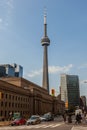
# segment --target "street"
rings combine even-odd
[[[25,126],[27,125],[19,126],[9,126],[1,127],[0,130],[26,130],[30,129],[28,130],[33,129],[33,130],[37,129],[38,130],[38,129],[43,130],[45,129],[48,130],[52,129],[55,130],[53,129],[58,130],[71,130],[72,126],[73,125],[68,125],[62,122],[59,123],[55,122],[44,122],[42,123],[37,125],[33,125]]]
[[[41,130],[45,130],[43,129],[47,130],[51,130],[49,129],[56,130],[87,130],[87,129],[86,125],[85,127],[77,125],[70,124],[62,122],[57,122],[53,121],[55,122],[51,121],[53,122],[43,122],[40,124],[36,125],[32,125],[26,126],[28,125],[18,126],[6,126],[0,127],[0,130],[29,130],[33,129],[34,130],[39,130],[37,129]]]
[[[58,117],[56,117],[54,121],[48,121],[39,123],[41,124],[33,125],[28,125],[30,126],[25,125],[15,126],[4,126],[0,127],[0,130],[51,130],[49,129],[56,130],[87,130],[87,124],[77,124],[76,126],[75,121],[73,117],[73,123],[71,123],[65,122],[67,123],[64,122],[62,117],[60,116]]]
[[[25,126],[10,126],[0,127],[0,130],[32,130],[30,129],[37,130],[35,129],[39,130],[37,129],[44,130],[44,129],[48,130],[52,129],[53,130],[87,130],[87,127],[79,126],[74,126],[70,124],[71,125],[68,124],[58,123],[54,123],[46,124],[48,123],[44,124],[36,125],[29,126],[23,125]]]

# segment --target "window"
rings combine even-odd
[[[2,92],[2,98],[4,98],[4,94]]]
[[[11,107],[11,103],[9,103],[9,107]]]
[[[7,100],[8,95],[6,93],[5,97]]]
[[[14,96],[12,98],[14,101]]]
[[[5,107],[7,107],[7,102],[5,102]]]
[[[9,95],[9,99],[11,99],[11,95]]]
[[[3,116],[3,111],[1,111],[1,116]]]
[[[4,95],[1,91],[0,93],[0,99],[3,99],[4,97]]]
[[[1,108],[3,105],[3,100],[1,103]]]
[[[17,95],[16,97],[16,102],[17,100]]]

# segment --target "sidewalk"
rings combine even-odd
[[[73,126],[71,130],[87,130],[87,125],[85,126]]]
[[[66,123],[69,124],[73,124],[73,126],[71,130],[87,130],[87,120],[86,122],[82,122],[78,124],[75,124],[75,118],[73,116],[72,123]]]
[[[10,121],[0,121],[0,127],[3,126],[7,126],[12,122]]]
[[[83,123],[75,124],[76,119],[75,121],[75,116],[72,116],[72,123],[68,123],[68,117],[67,115],[67,120],[65,124],[70,125],[72,125],[73,126],[71,130],[87,130],[87,121],[86,123],[82,122]],[[63,117],[62,116],[58,116],[58,117],[54,119],[57,120],[59,122],[64,122]]]

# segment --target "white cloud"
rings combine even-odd
[[[0,29],[3,29],[3,20],[4,19],[0,18]]]
[[[2,12],[1,15],[2,18],[0,18],[0,29],[2,30],[7,29],[5,28],[9,25],[11,25],[11,18],[13,7],[13,0],[3,0],[2,2],[1,0],[0,7],[0,11]]]
[[[59,66],[49,66],[48,69],[50,74],[54,74],[62,72],[61,73],[69,72],[70,70],[73,66],[74,65],[70,64],[69,65],[61,67]],[[41,75],[42,73],[42,69],[38,70],[36,70],[29,73],[28,76],[28,77],[32,77],[30,78]]]
[[[13,8],[13,0],[7,0],[7,4],[9,8]]]
[[[3,18],[0,18],[0,22],[1,24],[3,20],[1,19]]]
[[[86,83],[87,85],[87,79],[85,80],[81,80],[80,83],[81,85]]]
[[[42,72],[42,68],[41,70],[37,70],[33,71],[27,75],[29,76],[27,77],[32,77],[30,78],[40,75]]]
[[[87,68],[87,64],[84,64],[80,66],[79,65],[78,69],[82,69]]]
[[[57,73],[61,72],[65,73],[63,72],[68,72],[73,66],[74,65],[70,64],[67,66],[62,67],[58,66],[49,66],[49,73]]]

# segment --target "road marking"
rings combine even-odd
[[[79,126],[73,126],[71,130],[87,130],[87,127]]]
[[[41,128],[45,128],[53,126],[53,124],[49,125],[47,125]]]
[[[40,128],[45,126],[47,125],[39,125],[34,128]]]
[[[74,130],[74,126],[70,129],[73,130]]]
[[[27,125],[19,126],[9,126],[5,127],[7,126],[4,127],[4,126],[0,128],[0,130],[13,130],[17,129],[19,130],[22,129],[20,130],[29,129],[36,128],[34,129],[43,128],[44,129],[49,127],[50,128],[54,128],[59,126],[63,124],[64,123],[58,123],[60,124],[56,123],[52,123],[54,124],[45,124],[33,125],[25,126]],[[73,130],[73,129],[72,128],[72,130]]]
[[[57,124],[53,126],[51,127],[54,128],[61,125],[62,124]]]

